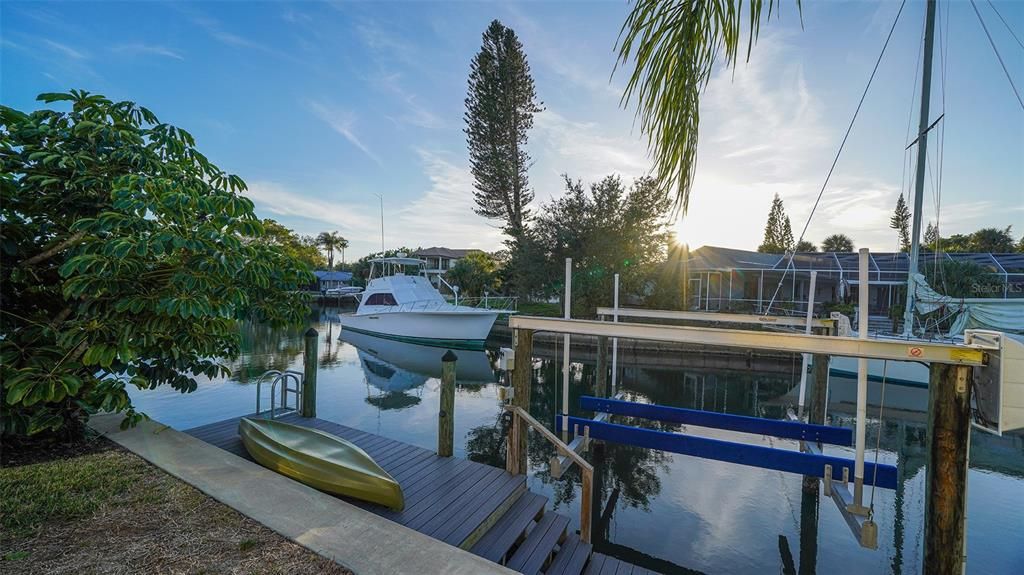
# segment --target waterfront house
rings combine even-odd
[[[421,249],[411,254],[411,257],[420,258],[428,263],[423,267],[423,272],[434,286],[439,286],[438,277],[443,275],[455,265],[459,259],[463,258],[472,253],[482,251],[474,249],[454,249],[443,247],[429,247],[431,248]]]
[[[351,286],[352,273],[345,271],[332,271],[318,270],[313,273],[316,277],[316,283],[312,288],[313,291],[323,292],[330,289]]]
[[[730,310],[762,313],[774,297],[772,312],[804,313],[809,293],[810,271],[817,271],[815,301],[817,305],[856,302],[858,290],[858,254],[851,252],[803,252],[794,255],[791,268],[787,274],[788,256],[712,246],[704,246],[690,252],[685,262],[677,265],[687,270],[688,279],[686,290],[690,309],[706,311]],[[874,252],[870,256],[869,285],[869,308],[871,316],[887,317],[892,307],[903,304],[909,264],[908,253]],[[1024,254],[956,253],[940,253],[939,261],[968,261],[982,266],[1002,282],[1002,293],[992,293],[993,297],[1024,297]],[[922,267],[933,261],[934,254],[921,252]]]

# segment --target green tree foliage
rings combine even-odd
[[[254,215],[252,202],[240,195],[246,188],[240,177],[224,173],[201,154],[189,132],[160,122],[152,112],[131,102],[116,102],[80,91],[40,95],[39,100],[71,110],[42,109],[28,114],[0,105],[0,245],[3,257],[0,287],[3,303],[0,342],[3,441],[44,432],[74,434],[89,414],[104,411],[126,413],[125,426],[143,417],[133,409],[125,386],[147,389],[167,384],[183,392],[195,390],[198,376],[217,377],[226,373],[220,359],[238,355],[240,338],[238,321],[247,318],[281,325],[303,321],[309,312],[299,288],[313,280],[305,265],[264,239],[265,225]]]
[[[448,283],[459,287],[461,296],[470,297],[477,297],[482,296],[484,292],[493,293],[500,287],[498,272],[498,263],[492,255],[482,252],[472,252],[457,261],[453,267],[445,274]]]
[[[344,249],[348,247],[348,241],[337,232],[321,232],[316,239],[316,243],[325,251],[327,258],[327,264],[330,269],[334,269],[334,256],[335,252],[340,251],[344,252]]]
[[[536,219],[536,240],[543,256],[535,261],[546,261],[546,277],[559,279],[545,287],[551,293],[562,293],[561,279],[564,275],[564,261],[567,256],[574,259],[573,312],[579,317],[591,317],[596,306],[610,304],[614,274],[619,272],[622,292],[645,293],[649,280],[657,274],[663,261],[671,238],[666,220],[673,201],[652,178],[639,178],[627,192],[619,176],[609,176],[585,189],[583,183],[565,176],[566,194],[545,205]]]
[[[286,255],[305,264],[311,269],[318,269],[326,265],[326,261],[316,244],[316,240],[310,236],[299,237],[291,230],[272,219],[264,219],[262,223],[263,227],[263,235],[255,240],[277,247]]]
[[[1003,282],[1001,276],[978,264],[968,261],[942,260],[938,266],[925,266],[925,277],[931,287],[942,294],[952,297],[976,298],[983,297],[1003,297]]]
[[[481,50],[471,61],[465,118],[471,169],[475,182],[476,213],[489,218],[501,220],[506,233],[516,239],[522,235],[529,217],[528,206],[535,196],[529,188],[527,172],[530,162],[526,147],[528,132],[533,124],[533,115],[543,109],[536,98],[534,84],[522,45],[513,30],[494,20],[483,34]]]
[[[905,252],[910,250],[911,245],[910,232],[910,224],[912,215],[905,201],[902,192],[898,198],[896,206],[890,220],[890,228],[897,231],[900,245],[900,250]]]
[[[758,35],[761,21],[770,19],[776,3],[770,0],[765,13],[763,0],[750,0],[745,14],[743,0],[637,0],[621,30],[617,46],[619,66],[635,61],[621,101],[625,105],[635,97],[642,132],[647,135],[649,147],[655,163],[656,181],[667,189],[675,188],[676,205],[686,212],[695,167],[699,122],[699,101],[718,59],[723,56],[726,67],[735,66],[745,23],[748,27],[747,58]]]
[[[939,237],[938,227],[931,222],[928,222],[923,238],[924,247],[933,251],[937,249]]]
[[[930,249],[953,253],[1012,253],[1020,247],[1013,238],[1012,225],[1003,229],[995,228],[983,228],[969,234],[955,234],[951,236],[938,239],[937,248],[935,244],[937,233],[933,234],[930,242],[926,231],[925,242],[926,246]]]
[[[853,240],[844,234],[833,234],[826,237],[822,242],[821,248],[822,252],[851,252],[855,251]]]
[[[796,245],[794,251],[800,253],[813,252],[817,252],[818,250],[817,246],[812,242],[805,240],[800,240]]]
[[[785,253],[795,245],[790,221],[784,210],[784,205],[777,193],[773,199],[765,228],[763,240],[757,251],[764,253]]]

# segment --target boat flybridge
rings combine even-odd
[[[481,348],[501,310],[461,305],[447,301],[421,271],[427,262],[399,254],[399,257],[385,257],[372,259],[369,279],[366,289],[362,292],[357,311],[349,314],[341,314],[340,319],[343,330],[366,333],[399,340],[468,348]],[[405,272],[411,268],[416,271],[410,275]]]

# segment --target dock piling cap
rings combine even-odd
[[[457,356],[452,350],[448,350],[442,358],[442,362],[453,362],[457,361]]]

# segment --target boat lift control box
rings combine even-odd
[[[498,369],[504,371],[510,371],[514,368],[515,356],[514,349],[503,347],[499,349],[498,365]]]
[[[1005,432],[1024,428],[1024,336],[1015,335],[989,330],[967,329],[964,335],[966,345],[978,345],[989,348],[989,365],[975,368],[975,391],[972,404],[972,423],[982,430],[1001,435]]]

